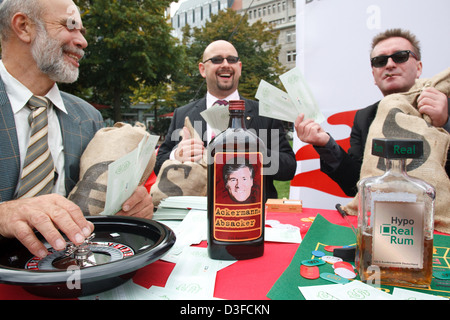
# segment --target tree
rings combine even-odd
[[[169,80],[170,76],[179,65],[181,57],[181,48],[176,45],[176,39],[171,36],[170,32],[171,28],[166,21],[164,11],[170,4],[171,0],[80,0],[75,1],[80,8],[82,15],[83,23],[87,30],[86,38],[89,44],[86,50],[86,57],[81,61],[80,77],[76,84],[63,89],[80,93],[84,87],[84,95],[91,94],[90,101],[105,104],[111,104],[114,110],[113,115],[114,121],[121,121],[121,106],[129,104],[129,99],[134,89],[139,87],[139,82],[154,86]]]
[[[179,100],[191,101],[205,95],[206,87],[198,70],[198,64],[201,60],[204,49],[213,41],[222,39],[230,41],[235,47],[243,64],[243,68],[239,88],[240,94],[247,98],[254,98],[261,79],[280,86],[279,76],[286,71],[278,60],[280,46],[275,46],[278,36],[278,32],[273,30],[271,24],[258,21],[250,26],[246,15],[242,16],[230,8],[225,11],[220,11],[217,15],[213,15],[204,27],[191,30],[189,27],[185,28],[183,42],[186,46],[186,56],[191,58],[186,61],[183,74],[185,78],[177,79],[178,86],[182,84],[190,89],[179,94]]]

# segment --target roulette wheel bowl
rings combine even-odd
[[[49,255],[42,259],[33,256],[17,239],[0,238],[0,283],[22,286],[27,291],[35,295],[53,298],[73,298],[90,295],[111,289],[129,280],[137,271],[162,257],[175,243],[175,234],[171,229],[157,221],[137,218],[117,216],[93,216],[86,218],[93,223],[95,227],[91,242],[86,245],[93,256],[100,262],[85,266],[76,265],[76,259],[66,257],[67,252],[55,251],[37,231],[37,236],[49,250]],[[68,265],[58,266],[58,261],[70,260]]]

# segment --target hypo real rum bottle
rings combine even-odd
[[[247,131],[244,120],[245,105],[243,100],[229,101],[229,110],[230,116],[228,129],[215,137],[208,146],[208,252],[211,259],[232,260],[248,259],[262,256],[264,251],[264,227],[265,223],[264,202],[264,190],[265,180],[263,174],[263,156],[265,152],[265,145],[253,132]]]
[[[397,139],[374,139],[372,143],[372,154],[384,158],[386,165],[386,172],[382,176],[363,179],[357,184],[360,195],[358,218],[358,254],[356,263],[359,264],[360,276],[362,281],[379,279],[382,285],[402,285],[418,287],[425,287],[430,284],[432,277],[432,264],[433,244],[435,188],[424,181],[408,176],[406,169],[407,159],[414,159],[410,165],[414,167],[414,161],[420,165],[420,160],[415,160],[423,156],[423,142],[419,140]]]

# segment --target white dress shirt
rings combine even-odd
[[[33,95],[31,91],[11,75],[6,69],[2,61],[0,59],[0,75],[4,83],[7,95],[11,104],[15,122],[20,153],[21,169],[22,170],[24,161],[26,154],[30,137],[30,127],[28,121],[28,117],[31,111],[26,105],[28,101]],[[62,134],[54,106],[67,114],[67,112],[58,88],[56,83],[45,96],[53,103],[54,107],[51,106],[48,110],[48,140],[49,148],[53,158],[55,169],[58,174],[58,178],[54,187],[53,192],[65,196],[66,194],[64,183],[64,160]]]

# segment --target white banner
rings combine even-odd
[[[327,119],[322,125],[341,145],[348,146],[351,127],[355,111],[374,103],[384,97],[374,83],[369,59],[372,37],[389,28],[400,28],[410,30],[421,42],[423,69],[422,78],[432,77],[450,66],[450,26],[449,20],[450,0],[297,0],[297,62],[320,108]],[[294,148],[297,158],[297,175],[291,182],[290,199],[302,199],[304,207],[333,209],[336,203],[348,204],[349,200],[335,183],[320,171],[318,156],[312,148],[301,143],[294,132]]]

